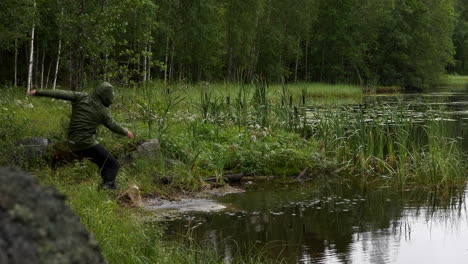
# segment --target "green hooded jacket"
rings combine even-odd
[[[36,91],[36,96],[43,96],[72,101],[72,112],[69,124],[68,133],[68,143],[72,151],[84,150],[98,144],[95,137],[96,131],[99,126],[103,125],[115,133],[123,135],[127,135],[128,131],[116,122],[112,117],[108,108],[113,103],[114,97],[113,87],[109,83],[105,82],[97,87],[90,95],[86,93],[58,90],[46,90]]]

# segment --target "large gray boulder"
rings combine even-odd
[[[151,139],[146,141],[145,141],[138,146],[134,154],[136,157],[140,158],[144,158],[154,160],[158,158],[159,156],[160,148],[160,144],[158,139]]]
[[[129,161],[140,160],[150,160],[154,161],[159,159],[160,157],[160,143],[158,139],[151,139],[147,140],[143,140],[137,143],[134,147],[133,151],[127,153],[122,156],[123,160]]]
[[[18,264],[29,263],[60,264],[77,263],[105,263],[96,242],[80,222],[79,217],[66,205],[64,196],[51,187],[45,187],[40,185],[37,180],[19,169],[13,168],[0,168],[0,263]]]

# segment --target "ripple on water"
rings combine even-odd
[[[146,204],[146,209],[151,210],[165,211],[188,212],[214,212],[222,210],[226,208],[226,206],[219,203],[213,200],[207,199],[180,199],[182,200],[175,201],[159,200],[149,201],[147,205]]]

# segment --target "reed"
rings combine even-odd
[[[326,154],[334,157],[351,169],[361,174],[375,174],[388,181],[402,187],[411,184],[418,184],[439,189],[446,189],[460,186],[464,181],[467,166],[458,141],[447,137],[448,133],[442,121],[444,118],[439,115],[430,114],[424,118],[424,121],[416,120],[408,107],[400,104],[394,106],[382,105],[365,108],[336,110],[332,109],[325,110],[326,114],[318,112],[315,121],[315,137],[321,144]],[[320,120],[317,116],[323,116]]]

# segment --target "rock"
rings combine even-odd
[[[235,174],[231,172],[225,172],[223,176],[228,183],[237,183],[241,181],[244,175],[243,173],[239,173]]]
[[[131,161],[137,159],[141,159],[156,160],[159,158],[160,150],[160,144],[158,139],[152,139],[148,140],[139,141],[135,147],[135,150],[124,157],[125,160]]]
[[[173,177],[169,175],[163,176],[159,173],[156,172],[152,173],[153,177],[153,179],[154,183],[159,184],[168,185],[172,183],[173,179]]]
[[[20,140],[17,144],[18,148],[14,151],[12,159],[13,164],[20,166],[30,166],[35,163],[42,160],[46,158],[48,147],[50,143],[49,139],[37,137],[27,138]]]
[[[41,186],[37,180],[19,169],[13,168],[0,168],[0,263],[18,264],[27,263],[62,264],[73,263],[105,263],[104,259],[99,250],[97,243],[81,223],[79,219],[65,202],[65,196],[57,192],[54,188]]]
[[[182,164],[181,163],[180,161],[171,159],[165,159],[165,165],[166,169],[172,169],[178,165]]]
[[[157,139],[152,139],[144,142],[140,144],[137,148],[135,152],[136,156],[140,158],[144,158],[148,159],[155,160],[159,157],[160,145],[159,140]]]
[[[74,161],[84,159],[78,156],[71,151],[66,141],[61,141],[52,143],[48,138],[26,138],[17,143],[17,148],[13,152],[12,163],[18,166],[27,167],[32,165],[35,163],[43,161],[48,163],[51,167],[55,169],[58,167]]]
[[[125,192],[119,195],[118,200],[123,201],[130,204],[133,207],[141,207],[142,205],[142,199],[139,188],[137,185],[133,184],[128,187],[128,188]]]
[[[159,182],[164,185],[168,185],[172,183],[172,177],[168,176],[163,176],[165,177],[160,178]]]

